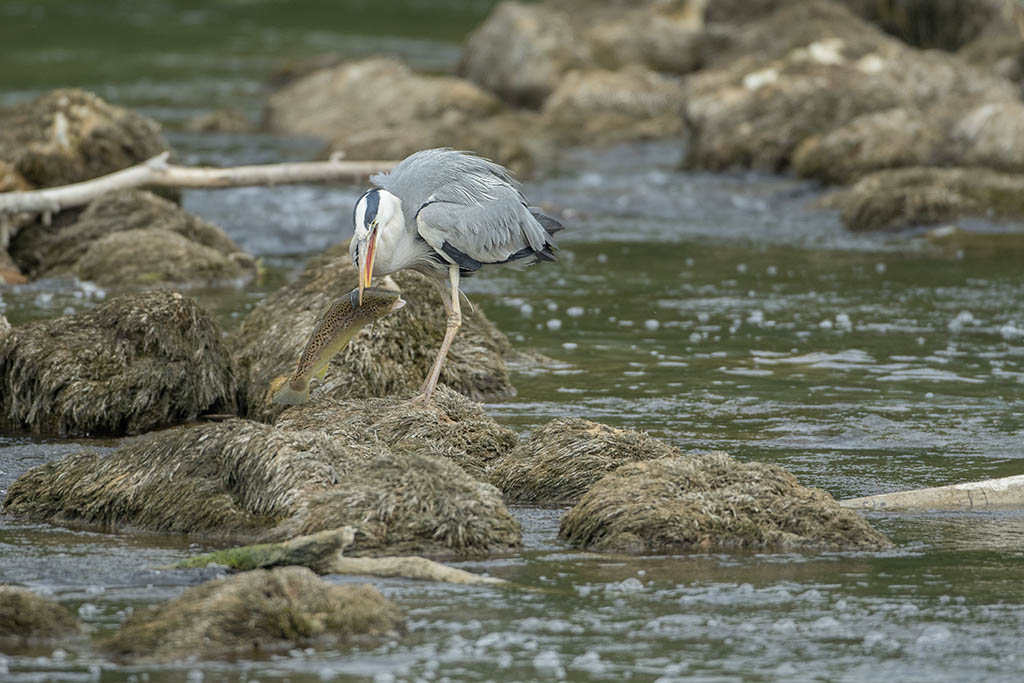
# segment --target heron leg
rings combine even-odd
[[[446,302],[449,315],[448,316],[445,336],[431,371],[425,381],[421,394],[422,399],[429,401],[438,381],[442,366],[455,336],[462,323],[461,310],[459,298],[459,267],[452,264],[449,268],[451,287],[451,296]]]

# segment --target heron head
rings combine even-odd
[[[359,301],[361,306],[363,289],[370,286],[379,242],[385,245],[389,243],[388,236],[397,228],[401,228],[405,220],[401,211],[401,203],[397,196],[385,190],[375,188],[364,193],[356,203],[354,211],[354,235],[350,244],[350,254],[359,273]],[[383,233],[384,239],[380,239]]]

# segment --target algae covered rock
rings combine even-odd
[[[67,637],[78,632],[80,627],[77,619],[66,609],[54,600],[37,595],[28,589],[0,584],[0,641],[7,639],[32,640],[50,640]]]
[[[439,386],[430,402],[410,402],[401,398],[339,399],[320,395],[307,403],[289,408],[274,421],[276,427],[288,430],[313,430],[344,439],[377,439],[395,450],[447,457],[476,479],[486,479],[485,470],[493,460],[511,451],[519,441],[516,432],[500,425],[484,411],[481,405],[444,386]]]
[[[678,450],[641,432],[614,428],[587,420],[559,418],[541,426],[507,455],[498,459],[491,474],[491,482],[499,488],[511,504],[574,505],[589,488],[606,474],[626,463],[675,456],[679,454]]]
[[[11,245],[11,253],[24,272],[34,277],[73,276],[105,286],[150,287],[162,284],[212,284],[249,281],[257,274],[255,260],[239,248],[222,229],[188,213],[175,204],[146,191],[126,190],[105,195],[91,202],[81,214],[72,214],[52,228],[36,223],[21,228]]]
[[[0,160],[6,161],[23,178],[34,187],[46,187],[74,183],[116,171],[141,162],[168,149],[156,122],[134,112],[111,105],[95,95],[80,90],[65,89],[54,91],[27,102],[0,109]]]
[[[357,285],[357,274],[344,244],[312,260],[297,280],[264,298],[252,311],[229,339],[240,373],[240,387],[243,409],[253,419],[270,419],[281,412],[281,406],[266,403],[266,394],[272,379],[292,372],[308,338],[320,317],[332,302]],[[401,272],[394,275],[406,304],[403,308],[362,329],[332,361],[324,382],[312,390],[313,397],[319,394],[340,398],[387,396],[410,396],[420,389],[444,336],[446,315],[435,287],[424,277],[412,272]],[[503,356],[508,349],[508,341],[478,308],[471,310],[464,306],[463,325],[452,346],[439,381],[476,400],[514,395]]]
[[[345,551],[347,556],[424,554],[437,555],[475,556],[511,550],[521,545],[521,528],[506,508],[498,490],[488,484],[475,480],[448,459],[412,453],[385,453],[371,460],[361,463],[329,489],[310,497],[302,510],[271,533],[268,538],[288,538],[345,526],[355,529],[355,540]]]
[[[150,434],[133,440],[107,456],[86,450],[28,470],[11,485],[3,509],[6,514],[44,520],[85,522],[114,528],[130,526],[155,531],[253,537],[293,513],[312,492],[333,486],[359,458],[369,458],[375,453],[370,446],[345,445],[318,433],[278,431],[270,426],[241,420],[187,427]]]
[[[488,17],[468,38],[459,73],[480,86],[499,95],[511,104],[538,107],[558,85],[563,74],[571,69],[587,65],[591,58],[586,44],[576,36],[568,14],[542,5],[506,1],[499,4]]]
[[[116,297],[97,309],[55,319],[25,324],[0,337],[0,428],[60,435],[113,435],[134,434],[195,419],[204,412],[234,412],[236,387],[229,354],[221,339],[221,332],[208,313],[189,298],[178,293],[158,290]]]
[[[371,586],[339,586],[324,581],[304,567],[284,567],[270,570],[256,570],[208,582],[186,590],[182,595],[164,605],[135,612],[106,643],[106,649],[117,657],[145,661],[169,661],[194,657],[205,659],[263,656],[296,648],[345,646],[368,637],[383,637],[404,627],[399,609]]]
[[[207,537],[273,542],[351,526],[356,539],[347,552],[354,554],[398,554],[419,553],[473,555],[501,551],[519,545],[522,533],[494,487],[473,479],[450,460],[413,452],[396,454],[370,436],[362,433],[343,438],[310,431],[288,431],[242,419],[182,428],[137,437],[107,456],[85,451],[28,470],[11,485],[2,511],[6,514],[54,522],[85,522],[110,528],[129,527]]]
[[[863,177],[850,188],[833,193],[822,200],[826,206],[838,208],[845,227],[853,231],[894,230],[949,221],[969,217],[1024,220],[1024,175],[1003,173],[983,168],[948,168],[918,167],[875,172]]]
[[[791,474],[778,466],[755,463],[740,463],[721,451],[700,456],[676,457],[625,465],[598,481],[562,519],[559,536],[578,547],[600,551],[643,553],[667,553],[729,549],[770,550],[885,548],[892,544],[853,511],[845,509],[824,491],[801,486]]]

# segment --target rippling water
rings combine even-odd
[[[814,208],[816,188],[787,178],[679,173],[681,144],[670,142],[566,155],[557,176],[527,184],[528,197],[566,215],[559,265],[482,275],[465,288],[520,348],[536,349],[551,361],[515,368],[516,399],[487,406],[490,414],[522,431],[567,414],[649,431],[692,453],[720,447],[742,459],[775,462],[839,498],[1021,473],[1024,456],[1024,281],[1021,252],[942,249],[921,238],[847,235],[834,213]],[[79,644],[31,650],[0,648],[0,678],[12,680],[626,680],[1014,681],[1024,669],[1024,515],[1016,512],[874,516],[870,519],[898,543],[887,553],[686,555],[666,558],[575,554],[556,541],[560,510],[518,509],[528,545],[521,554],[461,566],[512,580],[535,590],[442,586],[394,580],[373,581],[408,612],[410,634],[375,648],[341,652],[296,652],[262,661],[128,668],[101,659]],[[257,135],[198,135],[181,132],[181,122],[206,109],[235,105],[256,116],[265,77],[286,60],[334,48],[344,55],[391,49],[441,69],[457,60],[455,41],[490,4],[453,1],[422,36],[411,25],[390,26],[383,41],[371,36],[377,17],[369,3],[343,2],[354,23],[318,2],[284,20],[280,2],[189,3],[151,0],[110,15],[72,3],[7,1],[0,9],[0,37],[11,39],[0,72],[0,101],[11,101],[59,84],[77,82],[162,119],[186,163],[251,163],[311,157],[319,143]],[[178,537],[100,533],[0,518],[0,579],[54,594],[100,633],[115,627],[128,609],[172,597],[216,572],[155,570],[201,549]],[[245,248],[264,257],[269,275],[259,288],[194,292],[232,327],[261,296],[291,278],[308,255],[348,237],[350,210],[361,188],[279,187],[184,193],[185,207],[223,226]],[[0,290],[0,308],[15,324],[97,306],[114,294],[84,283],[51,281]],[[117,31],[172,22],[151,49],[135,34],[120,65],[107,63],[113,47],[94,47],[65,27],[48,39],[17,28],[28,12]],[[111,448],[116,442],[64,442],[0,435],[0,496],[23,470],[84,447]],[[402,2],[413,17],[429,3]]]

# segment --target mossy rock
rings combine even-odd
[[[259,657],[296,648],[317,647],[335,648],[386,636],[404,627],[399,609],[370,585],[342,586],[328,583],[303,567],[284,567],[270,570],[256,570],[208,582],[186,590],[182,595],[164,605],[136,611],[105,644],[105,648],[119,658],[138,661],[171,661],[188,658],[215,659]]]
[[[289,430],[315,430],[333,437],[351,439],[360,433],[387,444],[392,450],[442,456],[450,459],[476,479],[486,480],[486,469],[491,462],[512,450],[519,442],[516,432],[500,425],[484,411],[481,405],[443,386],[438,386],[430,403],[393,398],[365,399],[337,399],[320,394],[307,403],[289,408],[274,421],[276,427]]]
[[[159,285],[209,285],[246,282],[254,278],[257,272],[255,259],[246,253],[220,228],[188,213],[174,203],[143,190],[125,190],[105,195],[91,202],[83,212],[70,214],[52,227],[37,223],[25,226],[16,234],[11,246],[11,254],[23,271],[34,278],[72,276],[108,287],[153,287]]]
[[[240,374],[240,393],[243,410],[250,418],[270,421],[284,409],[265,400],[272,379],[291,374],[308,338],[320,317],[332,302],[357,285],[357,274],[345,245],[340,245],[311,260],[297,280],[262,299],[229,339]],[[408,396],[419,390],[435,358],[445,331],[446,315],[435,287],[425,277],[413,272],[400,272],[393,276],[407,305],[360,331],[331,363],[325,381],[312,389],[312,396],[327,395],[337,398]],[[480,310],[463,307],[463,324],[451,348],[440,377],[440,382],[476,400],[514,395],[503,357],[509,348],[508,340]]]
[[[110,104],[91,93],[75,89],[63,89],[50,92],[30,101],[0,109],[0,158],[11,165],[33,187],[46,187],[74,183],[110,173],[139,163],[169,149],[156,122],[139,114]]]
[[[107,456],[85,450],[28,470],[11,485],[3,509],[5,513],[39,520],[85,522],[110,528],[133,527],[156,531],[257,538],[264,530],[292,514],[312,491],[325,489],[336,483],[359,458],[370,458],[375,452],[371,446],[347,446],[318,433],[279,431],[267,425],[240,420],[186,427],[150,434],[133,440]]]
[[[790,473],[778,466],[759,463],[741,463],[721,451],[699,456],[669,458],[625,465],[598,481],[561,520],[560,537],[580,548],[606,552],[659,553],[745,549],[771,551],[856,549],[879,549],[889,547],[892,543],[854,512],[843,508],[827,493],[800,485]]]
[[[56,319],[25,324],[0,337],[0,428],[59,435],[116,435],[135,434],[192,420],[204,412],[234,412],[236,387],[229,354],[221,339],[221,332],[208,313],[189,298],[178,293],[160,290],[117,297],[96,309]]]
[[[52,640],[79,633],[80,626],[76,617],[54,600],[37,595],[28,589],[7,585],[0,585],[0,640],[17,639],[22,641],[43,640]]]
[[[414,453],[395,453],[363,432],[330,436],[314,431],[288,431],[242,419],[188,427],[138,437],[107,456],[85,451],[28,470],[11,485],[2,511],[6,514],[53,522],[87,523],[109,529],[126,527],[187,534],[212,540],[276,542],[351,525],[357,536],[349,554],[429,554],[474,555],[503,551],[519,545],[522,532],[493,486],[475,480],[448,459]]]
[[[982,168],[952,168],[916,167],[876,172],[863,177],[850,188],[833,193],[822,200],[823,205],[839,209],[843,223],[851,231],[894,231],[910,227],[935,224],[971,217],[1020,221],[1024,218],[1024,175],[1002,173]]]
[[[649,460],[680,455],[678,450],[641,432],[614,428],[587,420],[559,418],[536,429],[511,452],[497,460],[491,474],[491,482],[500,489],[509,503],[541,505],[575,505],[591,486],[606,474],[629,462]]]
[[[508,551],[521,546],[521,529],[506,507],[498,490],[490,485],[473,479],[455,464],[444,458],[411,453],[404,454],[386,453],[359,465],[332,487],[311,497],[300,512],[269,534],[271,540],[312,534],[322,530],[350,526],[355,530],[355,540],[345,551],[346,556],[420,554],[438,556],[472,557]]]

